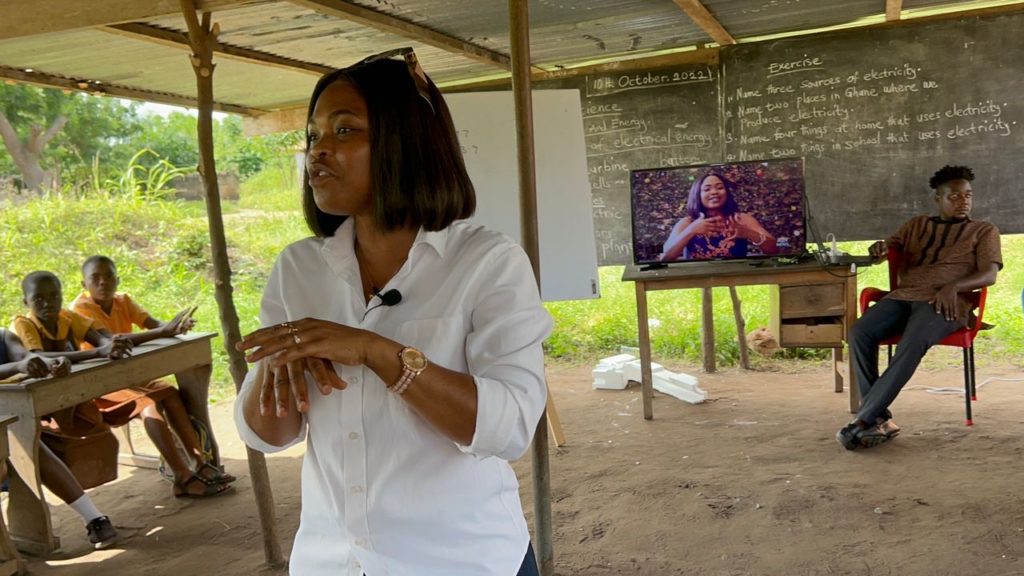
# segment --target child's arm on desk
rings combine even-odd
[[[48,358],[27,350],[18,335],[11,331],[1,330],[7,357],[9,363],[0,365],[0,381],[19,374],[24,374],[32,378],[43,378],[48,376],[61,377],[70,374],[71,361],[63,355]]]
[[[91,350],[68,352],[47,352],[40,350],[32,350],[34,354],[44,358],[53,358],[64,357],[73,363],[102,358],[117,359],[130,357],[132,348],[132,342],[119,336],[113,337],[106,336],[90,327],[85,336],[85,341],[95,347]]]
[[[133,345],[139,345],[160,338],[167,338],[186,333],[195,325],[195,321],[192,317],[197,307],[193,307],[180,311],[170,322],[163,322],[149,315],[142,326],[148,329],[142,332],[118,335],[118,338],[130,341]],[[101,334],[109,339],[113,337],[107,330],[100,330]]]

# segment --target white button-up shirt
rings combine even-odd
[[[420,350],[436,365],[472,375],[479,395],[475,435],[470,446],[458,445],[424,421],[368,367],[334,365],[349,387],[323,396],[308,376],[310,405],[299,436],[285,446],[272,446],[260,439],[245,421],[242,406],[252,391],[256,370],[250,370],[236,403],[235,420],[243,441],[265,453],[277,452],[308,438],[301,483],[302,514],[290,561],[291,575],[304,576],[515,576],[530,543],[514,473],[508,462],[526,453],[546,401],[542,342],[550,333],[553,321],[540,302],[533,273],[524,251],[506,236],[460,221],[441,232],[419,232],[404,266],[381,291],[400,290],[403,300],[393,307],[376,307],[379,297],[366,304],[354,249],[353,219],[348,219],[331,239],[302,239],[283,250],[269,277],[259,314],[262,327],[311,316],[367,330]]]

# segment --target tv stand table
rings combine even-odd
[[[641,271],[638,266],[626,266],[622,280],[634,282],[636,291],[644,418],[653,419],[653,388],[647,302],[647,291],[758,285],[778,286],[779,293],[773,293],[773,306],[783,303],[782,318],[788,318],[780,331],[772,330],[782,346],[828,347],[832,349],[833,377],[835,392],[842,393],[846,384],[849,388],[850,411],[857,412],[860,401],[853,374],[844,358],[843,346],[850,328],[857,318],[858,310],[857,278],[848,266],[824,266],[814,260],[785,264],[766,261],[696,262]],[[831,323],[816,325],[817,315]],[[800,309],[787,313],[786,306]],[[715,337],[705,331],[704,338]]]

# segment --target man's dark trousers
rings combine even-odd
[[[861,398],[861,407],[856,417],[870,426],[874,426],[876,418],[885,413],[915,371],[928,349],[962,326],[961,320],[947,321],[943,315],[936,312],[934,304],[887,299],[883,299],[866,311],[850,330],[849,343],[853,366]],[[896,335],[902,335],[893,359],[884,373],[879,377],[878,364],[878,349],[881,342]]]

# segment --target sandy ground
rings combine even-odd
[[[1024,494],[1021,489],[1021,454],[1024,449],[1024,383],[993,382],[981,390],[973,428],[964,427],[961,398],[907,389],[892,408],[904,433],[892,443],[870,450],[846,452],[833,440],[834,432],[848,420],[846,395],[835,394],[825,368],[796,373],[728,371],[700,378],[713,400],[696,407],[656,393],[654,421],[643,421],[639,388],[597,392],[590,388],[589,369],[549,369],[550,384],[570,443],[552,452],[556,569],[559,575],[607,575],[618,574],[720,576],[760,575],[993,576],[1024,574]],[[170,486],[153,471],[123,468],[118,481],[90,492],[101,510],[110,515],[125,538],[114,550],[92,552],[80,522],[66,505],[53,506],[55,525],[64,547],[49,558],[29,560],[32,575],[243,575],[280,573],[263,567],[262,541],[243,451],[231,422],[230,404],[214,407],[215,427],[230,471],[241,477],[235,494],[209,501],[180,501],[171,497]],[[284,550],[289,551],[298,519],[301,447],[268,458]],[[910,385],[960,386],[961,371],[952,369],[918,374]],[[532,522],[532,486],[529,457],[514,464],[523,486],[524,506]],[[982,369],[978,381],[993,376],[1021,378],[1020,369]]]

